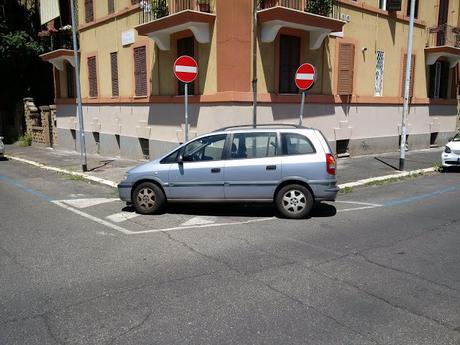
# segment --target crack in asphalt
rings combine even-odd
[[[49,335],[54,341],[56,343],[60,345],[65,345],[66,343],[66,342],[58,338],[56,334],[52,331],[51,322],[49,319],[49,316],[45,313],[40,316],[44,322],[47,332]]]
[[[330,315],[324,312],[313,306],[303,302],[303,301],[292,296],[287,293],[277,289],[269,284],[265,282],[258,279],[254,278],[254,280],[260,283],[268,288],[274,292],[281,295],[295,303],[300,305],[308,309],[310,309],[323,316],[331,320],[342,327],[351,331],[354,333],[359,335],[373,342],[377,345],[384,345],[380,343],[369,334],[364,334],[358,330],[356,330],[344,323]]]
[[[136,330],[141,328],[153,314],[153,311],[150,311],[141,321],[128,329],[115,337],[112,339],[108,341],[106,345],[111,345],[118,339],[129,334],[130,333]]]
[[[364,289],[357,285],[350,282],[328,275],[324,272],[313,269],[310,270],[326,278],[337,282],[342,283],[348,286],[356,289],[361,292],[382,302],[392,307],[417,316],[438,324],[438,325],[448,329],[448,330],[455,331],[451,326],[441,320],[427,316],[422,313],[410,309],[406,306],[394,303],[387,299]]]

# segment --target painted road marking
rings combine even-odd
[[[121,212],[119,213],[113,214],[109,216],[108,216],[105,218],[111,221],[111,222],[118,223],[138,217],[140,214],[133,212]]]
[[[79,209],[86,208],[94,206],[105,203],[116,202],[114,201],[118,201],[121,199],[109,198],[86,198],[84,199],[74,199],[60,200],[60,202],[64,203],[71,206]]]
[[[216,222],[216,217],[211,217],[201,216],[197,216],[199,217],[195,217],[181,224],[183,227],[199,225],[212,224]]]
[[[362,210],[371,209],[384,206],[384,205],[377,204],[371,203],[358,202],[350,201],[335,201],[335,203],[353,204],[360,205],[362,205],[358,207],[348,208],[337,210],[337,213],[342,212],[346,212]]]

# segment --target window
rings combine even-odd
[[[300,64],[300,49],[301,41],[299,37],[293,36],[284,35],[280,35],[279,52],[280,55],[279,60],[279,93],[298,93],[298,89],[295,84],[295,75],[296,71]]]
[[[148,91],[147,90],[147,77],[146,54],[146,46],[141,46],[143,47],[134,48],[134,63],[135,85],[135,96],[147,96]]]
[[[119,95],[119,90],[118,69],[118,59],[117,52],[114,52],[110,54],[111,62],[111,74],[112,92],[112,96],[114,97],[118,97]]]
[[[114,1],[116,0],[108,0],[108,12],[109,14],[114,13],[115,10],[114,5]]]
[[[226,139],[226,134],[221,134],[202,138],[194,141],[184,147],[182,155],[184,162],[200,161],[221,160],[223,155],[224,147]]]
[[[439,98],[444,99],[448,98],[448,89],[449,69],[449,63],[446,61],[437,61],[436,63],[430,66],[430,82],[429,97],[439,99]]]
[[[354,64],[354,44],[350,43],[339,43],[339,57],[338,80],[338,87],[337,91],[338,95],[352,95],[353,93]]]
[[[88,58],[87,62],[88,66],[88,71],[89,91],[89,97],[97,97],[98,95],[97,80],[97,76],[96,57],[94,56]]]
[[[195,43],[193,35],[192,37],[188,37],[180,39],[177,40],[177,57],[184,55],[189,55],[187,56],[195,57]],[[178,81],[178,94],[180,95],[184,95],[185,93],[185,83]],[[194,82],[188,84],[188,92],[189,96],[194,94],[194,90],[195,84]]]
[[[383,96],[383,87],[384,67],[384,52],[382,51],[377,51],[376,54],[376,64],[375,85],[375,96]]]
[[[283,133],[282,136],[283,153],[287,155],[295,155],[308,154],[317,153],[313,145],[310,140],[302,135],[294,133]]]
[[[415,0],[415,7],[414,18],[418,18],[418,12],[419,4],[419,0]],[[410,16],[411,0],[407,0],[407,13],[406,11],[407,17],[411,17]]]
[[[277,144],[276,133],[240,133],[234,135],[231,147],[231,152],[230,156],[232,159],[253,158],[259,158],[272,157],[276,156],[277,152]]]
[[[410,80],[409,93],[409,97],[412,98],[413,97],[415,69],[415,55],[411,55],[411,67]],[[406,64],[407,54],[404,54],[403,63],[403,72],[402,76],[401,93],[401,97],[404,97],[404,89],[406,74]]]
[[[75,70],[71,64],[67,63],[66,64],[66,73],[67,93],[67,98],[75,98]]]
[[[94,21],[94,13],[93,4],[93,0],[85,0],[84,4],[85,6],[85,20],[87,23],[90,22]]]

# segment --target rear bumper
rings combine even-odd
[[[322,182],[317,182],[313,184],[310,184],[314,194],[315,201],[335,201],[337,193],[339,192],[340,188],[336,185],[336,181],[320,181]]]
[[[132,202],[131,198],[132,190],[132,186],[130,183],[126,183],[122,182],[117,186],[118,190],[119,196],[122,201],[128,202]]]

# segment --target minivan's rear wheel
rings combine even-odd
[[[292,184],[284,187],[279,190],[276,196],[275,200],[278,211],[285,217],[290,218],[298,219],[307,217],[311,211],[313,207],[314,203],[313,197],[310,191],[305,187],[301,185],[296,184]]]
[[[163,192],[158,186],[153,183],[149,182],[144,182],[135,188],[132,198],[133,204],[136,211],[141,214],[151,214],[158,213],[163,207],[165,203],[166,198]]]

